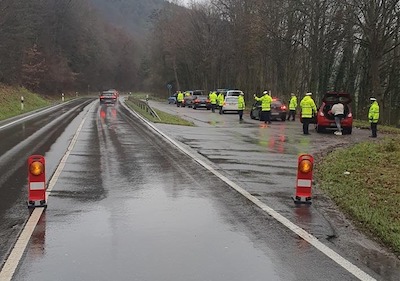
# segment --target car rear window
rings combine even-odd
[[[229,96],[238,96],[243,92],[239,91],[228,91],[227,94]]]
[[[105,96],[110,97],[115,95],[112,93],[102,93],[102,96]]]
[[[226,97],[225,101],[228,102],[237,102],[238,101],[237,97],[233,96],[231,97]]]
[[[276,100],[272,102],[272,105],[277,106],[281,106],[282,104],[282,102],[278,100]]]
[[[202,100],[206,100],[209,98],[206,96],[197,96],[197,99]]]

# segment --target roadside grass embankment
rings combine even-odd
[[[360,143],[348,148],[340,148],[325,156],[316,167],[316,178],[320,188],[326,192],[346,214],[356,222],[360,228],[376,237],[397,254],[400,255],[400,144],[398,135],[390,135],[378,141]],[[399,134],[400,130],[391,127],[389,131],[395,131]],[[382,133],[383,126],[379,126],[379,132]]]
[[[0,98],[1,102],[0,113],[0,120],[2,120],[13,117],[18,115],[50,105],[51,101],[40,96],[40,95],[33,93],[22,87],[15,87],[0,85]],[[24,96],[23,109],[21,107],[21,97]]]
[[[160,119],[154,116],[146,110],[137,104],[140,102],[143,102],[138,99],[146,96],[138,95],[133,95],[126,100],[126,104],[133,110],[135,111],[148,120],[155,123],[160,123],[176,125],[190,126],[194,126],[194,123],[181,118],[178,116],[170,114],[167,113],[154,108],[153,109],[157,114]]]

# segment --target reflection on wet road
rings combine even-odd
[[[254,205],[196,162],[153,133],[119,104],[115,106],[100,106],[96,103],[94,107],[86,109],[73,120],[68,116],[43,145],[40,152],[46,155],[50,177],[84,115],[86,120],[61,174],[50,195],[48,208],[41,218],[13,280],[268,280],[358,280],[353,275]],[[246,118],[244,122],[238,122],[236,115],[220,115],[169,106],[166,111],[170,110],[195,122],[198,127],[185,127],[157,124],[156,126],[191,150],[197,152],[199,157],[276,211],[319,239],[360,268],[380,280],[397,280],[400,265],[388,256],[385,260],[375,247],[366,248],[363,242],[350,246],[355,255],[349,255],[333,242],[344,239],[315,206],[295,206],[289,198],[293,195],[297,156],[301,153],[313,153],[315,148],[341,143],[337,139],[308,137],[302,135],[295,122],[273,122],[273,126],[267,126]],[[22,188],[14,184],[20,193],[10,192],[10,196],[22,198],[12,215],[20,221],[26,216]],[[13,221],[9,213],[3,225]],[[9,232],[2,230],[0,238],[6,237]],[[20,166],[21,174],[27,167]],[[323,201],[316,193],[319,204]]]
[[[190,158],[178,151],[144,126],[119,105],[115,107],[94,107],[87,120],[48,201],[49,206],[36,229],[26,254],[13,280],[356,280],[356,278],[314,248],[304,243],[284,227],[252,204]]]

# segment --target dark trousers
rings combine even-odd
[[[219,114],[222,114],[222,105],[219,105]]]
[[[296,110],[291,110],[290,109],[289,114],[287,118],[287,120],[289,120],[291,116],[292,118],[292,120],[295,121]]]
[[[373,137],[377,137],[377,123],[371,123],[372,138]]]
[[[177,101],[177,107],[181,107],[182,105],[182,101]]]
[[[261,117],[260,121],[264,121],[266,123],[270,124],[271,122],[270,118],[271,119],[270,111],[261,111],[261,116],[259,117]]]
[[[239,120],[243,120],[243,110],[238,110],[239,118]]]
[[[312,119],[313,118],[304,118],[303,116],[302,120],[303,124],[303,134],[309,134],[309,125]]]
[[[215,112],[216,104],[211,104],[212,113],[213,112]]]

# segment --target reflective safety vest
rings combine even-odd
[[[217,102],[217,96],[216,92],[212,92],[209,97],[210,99],[211,104],[216,104]]]
[[[314,113],[318,112],[314,101],[311,97],[312,96],[306,96],[301,100],[300,104],[301,110],[301,114],[302,118],[312,118]]]
[[[296,110],[297,106],[297,98],[296,96],[292,96],[290,100],[289,106],[289,110]]]
[[[219,107],[220,106],[223,106],[224,100],[225,98],[223,94],[221,93],[220,93],[217,98],[218,102]]]
[[[377,102],[378,101],[374,101],[371,105],[369,109],[369,111],[368,118],[370,123],[378,123],[379,117],[379,106]]]
[[[244,110],[245,108],[245,101],[243,96],[241,94],[238,98],[238,110]]]
[[[183,101],[184,97],[183,93],[181,92],[179,92],[177,96],[177,101],[179,102]]]
[[[264,94],[261,98],[255,97],[255,100],[260,101],[261,101],[261,110],[264,111],[270,111],[271,107],[272,99],[268,94]]]

